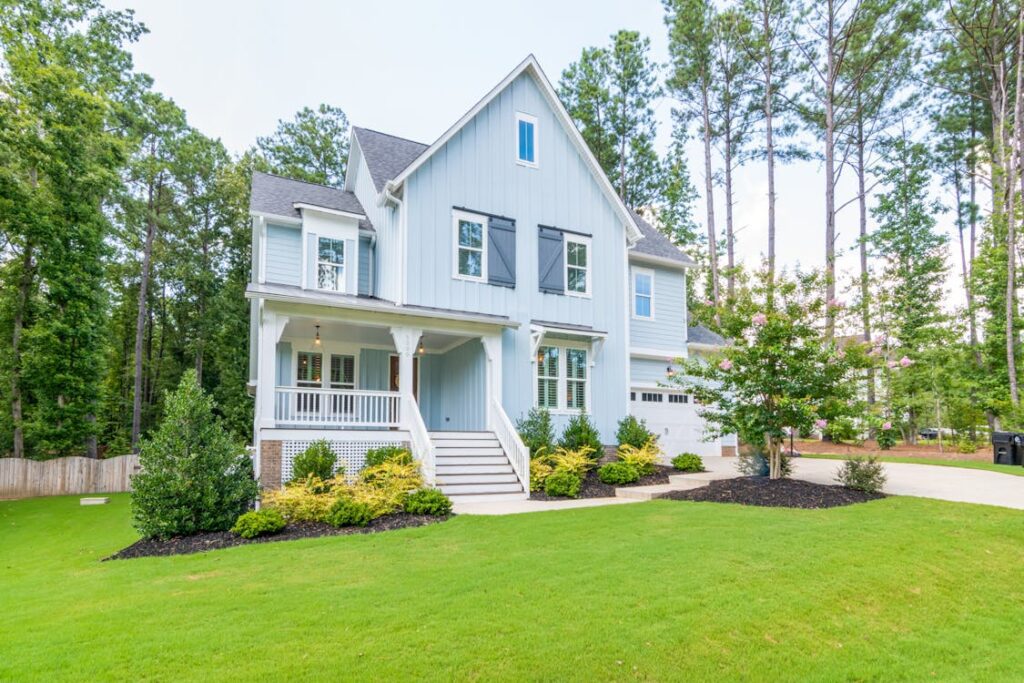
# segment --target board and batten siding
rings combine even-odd
[[[266,231],[267,235],[265,253],[265,282],[301,286],[302,241],[301,230],[298,226],[291,227],[268,224]]]
[[[646,269],[654,272],[653,295],[653,319],[631,317],[630,324],[631,345],[636,348],[651,349],[661,349],[677,352],[685,348],[687,328],[686,293],[685,272],[651,266],[644,263],[636,262],[630,264],[630,299],[628,303],[630,315],[633,311],[632,273],[634,268]]]
[[[531,358],[530,320],[554,321],[591,327],[609,335],[591,370],[591,412],[607,444],[613,441],[617,422],[627,411],[626,265],[626,228],[529,73],[520,75],[408,179],[405,198],[408,215],[408,303],[507,316],[520,323],[519,329],[503,333],[503,405],[513,420],[523,416],[535,404],[535,365]],[[453,279],[453,233],[452,208],[456,206],[511,218],[516,221],[516,286],[512,288]],[[538,291],[538,225],[545,225],[592,235],[590,259],[592,299]],[[537,117],[537,169],[516,164],[515,155],[516,111]],[[381,279],[387,279],[382,256]]]
[[[372,296],[374,291],[372,281],[372,275],[373,247],[370,237],[361,236],[358,245],[358,257],[359,261],[358,276],[358,294],[364,296]]]
[[[443,354],[428,354],[420,357],[420,400],[421,412],[428,429],[442,431],[478,431],[486,429],[486,362],[482,344],[478,339],[472,339]]]

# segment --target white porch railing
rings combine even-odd
[[[491,396],[489,415],[492,430],[509,459],[514,471],[526,492],[530,492],[530,455],[529,450],[522,441],[517,431],[498,400]]]
[[[419,409],[415,397],[411,394],[403,394],[402,397],[404,414],[408,416],[408,427],[413,453],[413,457],[420,462],[425,484],[434,486],[436,469],[435,458],[435,448]]]
[[[299,387],[277,386],[274,395],[274,418],[278,425],[345,428],[397,428],[401,426],[401,394],[397,392],[358,390],[345,390]]]

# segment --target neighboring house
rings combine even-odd
[[[264,486],[278,486],[290,476],[291,460],[313,440],[327,438],[350,473],[359,470],[368,448],[390,443],[409,443],[428,480],[452,495],[528,496],[529,456],[513,425],[535,405],[550,409],[560,430],[574,412],[587,411],[607,444],[614,444],[617,422],[630,411],[648,420],[672,455],[681,450],[719,455],[721,444],[701,442],[702,425],[688,396],[660,387],[676,358],[721,342],[701,328],[687,328],[686,273],[694,262],[621,203],[531,55],[430,146],[362,128],[353,128],[345,188],[334,189],[255,172],[252,183],[253,251],[250,386],[256,397],[254,434],[257,472]]]

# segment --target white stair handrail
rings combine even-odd
[[[492,397],[490,405],[490,428],[494,433],[505,453],[524,490],[529,496],[530,486],[530,453],[498,400]]]
[[[414,458],[420,462],[424,480],[427,485],[434,486],[436,477],[435,448],[419,409],[415,397],[410,393],[403,393],[403,416],[407,422]]]

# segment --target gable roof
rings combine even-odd
[[[301,218],[300,210],[294,205],[300,204],[353,214],[361,217],[360,229],[373,230],[372,226],[365,218],[365,212],[357,197],[351,192],[336,188],[261,172],[254,170],[252,177],[250,203],[250,212],[295,219]]]
[[[637,225],[632,214],[619,197],[568,114],[535,57],[531,53],[500,82],[433,143],[428,147],[391,180],[386,184],[396,188],[400,185],[493,100],[524,72],[530,74],[538,86],[568,136],[587,165],[598,184],[626,227],[628,242],[632,244],[643,238],[643,234]]]
[[[392,135],[365,128],[353,127],[353,134],[356,138],[377,192],[382,190],[386,182],[394,178],[427,149],[428,145]]]
[[[632,215],[643,236],[630,250],[630,254],[642,255],[674,261],[684,266],[696,266],[696,262],[672,243],[663,233],[649,223],[638,214],[631,210]]]

